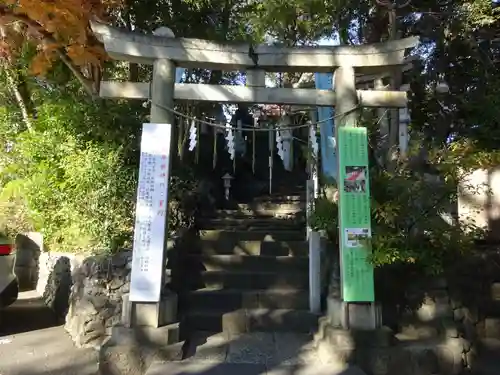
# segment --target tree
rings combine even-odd
[[[498,70],[498,51],[493,42],[498,34],[498,12],[496,4],[489,1],[430,2],[423,0],[413,0],[398,12],[398,31],[401,36],[420,34],[422,44],[417,52],[428,56],[403,78],[411,87],[411,122],[410,126],[411,150],[407,158],[400,158],[394,168],[388,169],[375,158],[380,146],[379,119],[364,111],[362,123],[369,128],[371,149],[372,206],[374,215],[373,228],[373,260],[376,265],[396,263],[417,263],[436,273],[463,251],[470,251],[476,238],[482,235],[478,229],[446,216],[457,196],[457,185],[469,171],[479,168],[489,168],[500,164],[498,114],[499,75]],[[387,12],[375,8],[355,16],[360,38],[356,41],[351,38],[350,42],[370,42],[383,41],[389,37],[391,28]],[[321,197],[313,220],[316,227],[330,231],[332,237],[336,242],[336,208],[334,203]],[[445,80],[450,87],[449,93],[439,94],[434,89],[439,82]],[[336,29],[341,29],[338,23]]]
[[[44,74],[52,67],[55,61],[60,61],[67,66],[89,94],[96,95],[101,74],[102,64],[106,59],[106,55],[102,46],[92,33],[89,24],[91,19],[105,16],[109,8],[119,6],[117,1],[83,0],[62,1],[30,0],[17,1],[13,0],[2,0],[0,7],[0,23],[3,29],[1,51],[3,57],[13,64],[27,41],[34,43],[37,51],[34,55],[31,64],[31,72],[36,75]]]

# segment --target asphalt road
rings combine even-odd
[[[98,360],[96,351],[75,348],[70,338],[53,313],[48,309],[34,292],[23,292],[15,304],[0,312],[0,375],[97,375]]]

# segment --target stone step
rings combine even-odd
[[[478,341],[476,346],[478,351],[478,356],[473,360],[472,365],[474,375],[498,375],[500,372],[500,340],[496,339],[485,339],[483,338]]]
[[[237,333],[258,332],[294,332],[313,333],[317,328],[318,316],[306,310],[274,309],[240,309],[228,312],[213,310],[190,310],[185,317],[185,323],[189,330],[196,331],[229,332],[233,334]]]
[[[305,210],[306,206],[305,196],[304,199],[295,200],[287,202],[283,202],[261,201],[257,200],[250,203],[239,203],[236,208],[237,211],[244,213],[248,212],[254,214],[281,214],[293,213]]]
[[[202,289],[190,292],[187,297],[187,301],[189,308],[195,310],[207,308],[209,306],[217,306],[218,309],[226,311],[240,309],[257,309],[261,308],[274,309],[286,309],[307,310],[309,306],[309,295],[308,291],[300,290],[248,290],[250,291],[234,290]]]
[[[284,204],[301,203],[306,201],[306,189],[304,185],[303,191],[301,188],[298,192],[280,193],[282,192],[271,193],[271,195],[265,195],[257,197],[253,200],[253,203],[260,204]]]
[[[245,271],[249,272],[253,271],[258,272],[284,272],[288,271],[293,272],[308,272],[309,262],[308,257],[274,256],[231,255],[189,255],[186,259],[186,265],[192,269],[198,269],[203,268],[207,271]]]
[[[478,344],[478,348],[481,354],[482,355],[499,358],[498,359],[500,360],[500,339],[490,338],[480,338]]]
[[[219,271],[206,271],[201,273],[201,282],[206,288],[223,289],[261,290],[272,289],[283,289],[304,290],[308,290],[309,278],[307,272],[241,272]]]
[[[496,317],[486,317],[484,320],[484,334],[485,338],[489,339],[493,339],[500,340],[500,318]]]
[[[235,243],[242,241],[280,242],[285,241],[305,241],[306,233],[305,227],[303,230],[267,230],[263,229],[250,231],[246,230],[242,230],[234,229],[236,230],[222,229],[210,229],[200,230],[200,237],[202,240],[215,241],[220,241],[229,240]]]
[[[237,208],[229,209],[220,209],[210,212],[202,213],[200,217],[207,218],[213,218],[211,217],[222,218],[247,219],[265,219],[263,220],[276,219],[301,218],[305,218],[306,211],[305,210],[305,205],[287,205],[287,207],[279,207],[279,205],[270,208],[260,207],[256,207],[256,209],[248,208],[240,208],[241,203]]]
[[[486,316],[495,317],[500,317],[500,301],[484,301],[481,310]]]
[[[280,230],[280,231],[287,230],[291,231],[295,230],[299,231],[305,228],[306,225],[305,220],[301,221],[291,219],[269,218],[266,219],[262,218],[201,218],[197,219],[197,226],[203,230],[216,229],[245,230],[251,230],[253,231],[258,230],[262,231],[271,228],[275,231]]]
[[[151,345],[163,348],[169,347],[172,349],[177,348],[177,351],[182,346],[181,335],[180,323],[173,323],[159,327],[153,327],[137,325],[132,328],[129,328],[122,325],[116,325],[111,328],[111,334],[109,343],[113,345],[121,345],[133,343],[138,343],[144,345]]]
[[[275,240],[268,238],[268,240],[239,240],[237,236],[232,234],[227,237],[223,234],[217,239],[206,239],[199,241],[197,252],[202,254],[211,255],[219,254],[224,255],[229,255],[233,254],[238,255],[269,256],[308,256],[308,245],[306,241],[301,241]],[[206,232],[204,237],[208,237]],[[247,232],[243,232],[248,236]]]
[[[329,361],[328,368],[319,367],[322,362],[312,341],[311,335],[307,333],[289,332],[256,332],[243,334],[217,333],[199,331],[192,334],[187,341],[185,354],[186,362],[206,362],[206,361],[229,364],[258,364],[266,367],[254,372],[246,372],[242,369],[237,368],[232,370],[228,369],[224,371],[210,371],[210,374],[226,375],[243,372],[248,375],[252,374],[284,375],[299,374],[332,375],[336,374],[349,375],[359,375],[365,373],[357,373],[346,372],[346,365],[337,361]],[[335,373],[335,367],[343,370]]]

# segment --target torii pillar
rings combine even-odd
[[[164,272],[161,279],[161,284],[162,290],[159,302],[142,302],[136,301],[132,302],[128,298],[124,298],[124,302],[122,318],[122,323],[129,327],[137,326],[162,327],[177,322],[178,297],[172,290],[167,292],[164,288],[166,284],[166,273]],[[171,59],[156,59],[153,63],[153,74],[151,86],[151,98],[150,123],[162,124],[165,126],[170,126],[170,132],[172,132],[175,121],[175,115],[167,108],[174,108],[174,94],[176,79],[176,65]],[[166,213],[164,226],[165,230],[165,241],[162,262],[166,271],[168,246],[168,204]],[[162,27],[156,30],[153,34],[157,36],[170,37],[175,37],[170,29]],[[168,179],[170,179],[171,163],[171,158],[168,158],[167,173]],[[169,140],[164,140],[172,142],[172,135]],[[172,149],[172,143],[169,148]]]
[[[341,66],[335,70],[335,89],[337,93],[336,113],[339,117],[336,121],[335,133],[337,148],[337,162],[339,198],[339,212],[338,216],[339,230],[339,261],[341,284],[341,299],[330,296],[328,303],[329,309],[328,313],[331,322],[346,329],[354,329],[373,330],[379,328],[381,324],[381,315],[374,299],[373,268],[370,264],[363,264],[363,259],[354,265],[343,264],[343,262],[353,258],[344,253],[351,252],[370,251],[370,249],[349,248],[346,244],[348,240],[346,232],[346,226],[354,226],[351,219],[349,223],[343,223],[343,217],[352,216],[350,209],[357,209],[341,202],[345,199],[352,199],[344,191],[344,181],[347,172],[341,169],[346,169],[343,155],[350,153],[342,143],[343,139],[338,135],[346,127],[354,128],[358,126],[359,109],[357,108],[359,101],[356,89],[356,77],[354,68],[350,66]],[[344,274],[350,272],[349,267],[359,267],[358,272],[361,280],[358,286],[358,292],[347,295],[346,286],[351,279]],[[362,195],[357,193],[355,199],[363,199],[369,204],[370,193],[368,188]],[[368,229],[371,233],[369,206],[364,210]],[[367,145],[364,145],[366,158],[365,165],[368,166],[368,154]],[[360,294],[359,285],[367,291]],[[351,166],[359,168],[359,160]],[[356,215],[363,215],[360,211]],[[356,226],[353,230],[359,230]],[[365,136],[363,141],[367,141]]]

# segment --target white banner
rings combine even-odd
[[[170,147],[172,126],[168,124],[161,124],[145,123],[142,130],[141,149],[134,238],[130,293],[128,300],[138,302],[158,302],[160,298],[165,263],[163,258],[165,239],[165,231],[167,216]]]

